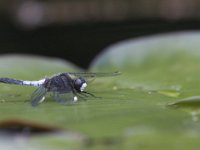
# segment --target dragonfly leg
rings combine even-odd
[[[84,100],[88,100],[85,98],[89,96],[84,95],[81,93],[76,93],[75,95],[81,99]]]
[[[100,98],[102,97],[98,97],[91,93],[84,91],[82,91],[82,95],[85,95],[86,97],[91,96],[95,98]]]

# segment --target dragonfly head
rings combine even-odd
[[[75,79],[74,81],[74,85],[77,91],[81,92],[84,91],[84,90],[87,86],[87,84],[85,80],[86,79],[84,79],[80,77],[80,78]]]

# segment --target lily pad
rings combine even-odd
[[[84,144],[85,136],[74,131],[70,130],[65,130],[66,128],[59,129],[50,127],[57,124],[48,119],[48,114],[51,116],[48,112],[49,111],[45,112],[45,109],[35,109],[31,107],[29,99],[31,95],[35,88],[12,85],[1,84],[0,87],[0,128],[0,140],[1,138],[0,147],[6,149],[12,150],[17,149],[53,149],[62,149],[67,146],[72,149]],[[6,77],[15,78],[25,80],[37,80],[46,76],[51,76],[58,73],[72,71],[80,69],[71,63],[61,60],[60,59],[43,57],[27,55],[4,55],[0,57],[0,77]],[[38,117],[42,114],[44,115],[39,119]],[[56,126],[61,127],[61,124]],[[10,141],[13,141],[11,146]],[[50,123],[46,122],[49,120]]]
[[[200,146],[199,142],[200,134],[199,106],[193,108],[182,107],[182,109],[173,109],[167,105],[189,97],[199,95],[200,84],[199,71],[200,57],[200,32],[182,32],[180,33],[165,34],[124,41],[115,44],[106,49],[93,60],[89,69],[90,72],[112,72],[119,71],[123,73],[118,76],[98,78],[88,85],[87,90],[102,98],[88,97],[88,101],[79,101],[73,105],[65,106],[58,104],[49,97],[38,107],[34,108],[30,106],[29,99],[31,94],[36,88],[0,84],[0,120],[15,118],[43,124],[47,124],[51,126],[57,126],[67,131],[71,131],[87,137],[86,140],[81,140],[75,145],[71,144],[70,149],[148,149],[196,149]],[[36,80],[60,72],[75,71],[81,71],[79,68],[69,63],[58,60],[34,57],[20,56],[3,56],[0,60],[1,64],[0,75],[3,76],[29,80]],[[31,145],[48,146],[56,146],[61,149],[67,147],[65,143],[65,138],[51,136],[50,142],[42,142],[43,136],[38,135],[29,141],[38,143]],[[74,141],[78,140],[75,137]]]
[[[200,53],[199,49],[200,45],[200,32],[177,32],[179,33],[163,34],[142,38],[123,41],[111,46],[98,55],[91,64],[90,69],[94,71],[103,71],[120,70],[123,74],[114,81],[115,93],[111,92],[114,97],[118,97],[109,102],[114,107],[117,103],[121,106],[115,112],[119,113],[115,121],[109,121],[115,128],[118,121],[118,127],[126,138],[125,148],[158,149],[189,149],[195,149],[200,146],[198,140],[200,136],[199,132],[200,126],[198,109],[200,108],[196,99],[191,102],[191,100],[183,101],[179,102],[180,99],[184,99],[188,97],[192,97],[199,94],[200,84],[200,80],[199,76],[200,72],[199,68],[200,60]],[[185,103],[197,106],[189,110],[185,106],[181,109],[171,109],[167,107],[169,103],[181,104]],[[177,142],[177,139],[181,139],[181,142]],[[130,132],[124,132],[128,130]]]

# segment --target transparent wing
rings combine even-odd
[[[77,73],[69,72],[68,74],[73,77],[83,77],[87,82],[91,82],[97,78],[98,77],[110,77],[119,75],[122,73],[118,72],[104,73],[97,73],[83,72]]]
[[[45,95],[47,91],[44,87],[40,86],[42,87],[40,87],[34,91],[31,97],[31,105],[35,107],[36,106],[37,106],[41,103],[42,103],[45,98]]]
[[[78,97],[73,94],[72,92],[66,93],[53,92],[53,99],[59,103],[64,105],[68,105],[72,104],[77,101]]]
[[[120,72],[116,72],[106,73],[97,73],[83,72],[77,73],[69,72],[68,74],[78,77],[87,77],[85,78],[89,77],[88,78],[103,77],[109,77],[118,75],[122,74]]]

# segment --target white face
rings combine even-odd
[[[84,90],[87,86],[86,82],[85,84],[84,82],[80,88],[80,91],[84,91]]]

